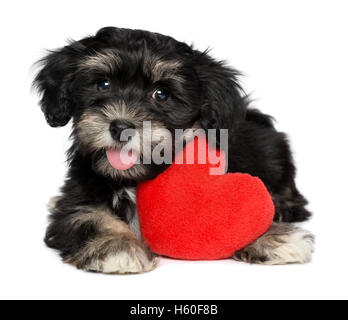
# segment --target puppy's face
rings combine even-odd
[[[73,117],[73,126],[74,148],[84,156],[92,158],[94,169],[103,175],[119,178],[141,180],[152,177],[166,166],[153,164],[150,152],[160,143],[173,145],[174,129],[186,129],[212,121],[212,126],[219,120],[214,112],[212,100],[209,108],[207,99],[208,93],[204,85],[210,81],[206,73],[205,64],[214,63],[204,54],[196,52],[192,48],[169,37],[142,31],[112,28],[103,28],[95,36],[83,39],[49,55],[43,60],[44,66],[35,80],[35,84],[43,93],[41,104],[50,125],[55,126],[64,125]],[[120,150],[126,145],[129,151],[128,155],[123,153],[123,163],[120,159]],[[233,89],[238,93],[231,73],[223,81],[233,82]],[[224,75],[221,73],[216,81],[218,87]],[[221,99],[218,89],[214,100]],[[230,88],[219,88],[224,92]],[[143,145],[149,145],[150,149],[145,149]],[[216,67],[224,68],[217,62]],[[231,70],[221,69],[226,72]]]
[[[104,174],[116,177],[122,177],[138,179],[146,177],[156,169],[151,160],[151,150],[159,143],[172,143],[173,133],[175,129],[192,127],[197,120],[200,107],[202,103],[198,79],[190,60],[185,58],[184,52],[178,49],[172,51],[162,36],[157,36],[155,44],[145,36],[136,41],[121,39],[114,44],[106,42],[105,47],[88,48],[91,53],[84,55],[78,62],[78,67],[71,86],[76,106],[74,114],[75,138],[82,151],[96,154],[96,169]],[[126,165],[122,165],[117,158],[125,143],[129,149],[130,157],[137,157],[138,163],[133,164],[131,159],[124,158]],[[152,148],[146,151],[143,146],[148,142]],[[127,129],[130,133],[122,139],[122,133],[127,134]],[[176,41],[172,40],[172,47],[176,45]],[[146,124],[152,128],[145,129]]]

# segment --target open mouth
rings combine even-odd
[[[127,170],[133,167],[135,164],[138,158],[138,153],[134,150],[128,150],[125,148],[107,148],[106,151],[106,155],[111,166],[116,169],[119,170],[123,170],[121,171]]]

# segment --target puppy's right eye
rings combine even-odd
[[[109,90],[110,88],[110,82],[107,80],[102,80],[97,83],[97,90],[101,92],[105,92]]]
[[[163,102],[167,100],[169,96],[169,92],[168,90],[163,88],[158,88],[160,89],[155,90],[152,95],[152,98],[159,102]]]

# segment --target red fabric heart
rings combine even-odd
[[[161,255],[179,259],[194,260],[213,260],[231,257],[235,251],[243,248],[259,237],[270,227],[274,214],[274,207],[270,196],[261,180],[248,174],[230,173],[223,175],[210,175],[209,170],[213,167],[218,167],[219,163],[215,165],[209,164],[198,164],[198,149],[204,148],[197,138],[192,141],[176,156],[175,161],[169,168],[154,179],[139,184],[137,190],[137,206],[142,236],[153,252]],[[194,164],[187,164],[186,150],[194,148]],[[209,149],[206,154],[216,153],[220,157],[220,152]],[[177,159],[183,159],[184,164],[179,164]],[[205,139],[203,145],[207,148],[207,143]]]

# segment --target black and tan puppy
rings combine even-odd
[[[248,101],[237,81],[238,72],[214,60],[210,56],[172,38],[151,32],[108,27],[100,30],[96,35],[82,39],[50,53],[41,61],[42,67],[33,83],[42,96],[40,103],[48,123],[54,127],[65,126],[72,118],[72,133],[73,143],[68,153],[69,172],[61,193],[50,202],[50,221],[45,240],[48,246],[58,250],[65,261],[85,270],[109,273],[137,273],[152,270],[155,266],[154,256],[143,243],[138,233],[135,198],[135,188],[139,181],[152,178],[165,169],[167,164],[143,163],[133,163],[128,167],[118,169],[110,164],[110,153],[118,151],[124,143],[119,138],[123,129],[132,128],[144,139],[151,141],[151,148],[156,148],[156,142],[170,139],[166,133],[179,129],[200,128],[205,130],[212,129],[228,129],[229,172],[245,172],[261,178],[271,194],[276,208],[275,222],[268,232],[251,245],[236,254],[233,258],[254,263],[272,264],[303,263],[310,260],[313,247],[313,236],[308,232],[297,228],[289,223],[306,220],[311,214],[303,207],[308,203],[297,189],[294,181],[295,169],[286,136],[276,131],[270,117],[248,107]],[[142,135],[144,121],[152,121],[151,134]],[[140,158],[148,157],[141,148],[135,150]]]

